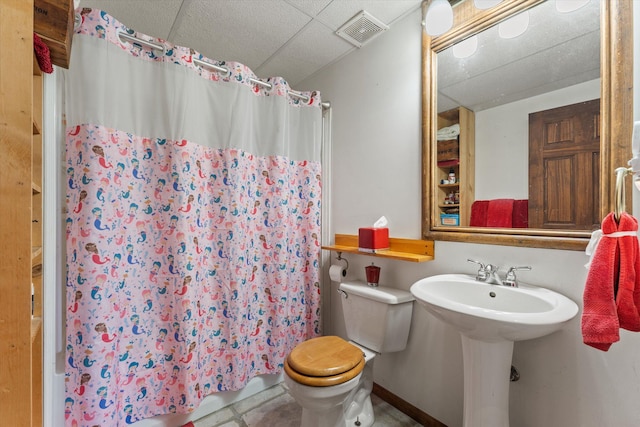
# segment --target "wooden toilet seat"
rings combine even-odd
[[[323,336],[308,340],[295,347],[285,361],[284,368],[288,376],[300,384],[317,387],[331,386],[343,383],[357,376],[363,369],[366,364],[362,350],[337,336]]]

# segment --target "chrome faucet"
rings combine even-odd
[[[531,270],[531,266],[520,266],[518,267],[510,267],[504,280],[503,283],[506,286],[514,287],[518,287],[518,284],[516,276],[515,271],[520,270],[525,270],[529,271]]]
[[[479,265],[479,269],[476,276],[476,280],[478,281],[482,281],[482,282],[486,281],[487,277],[485,266],[482,262],[470,259],[467,259],[468,262],[474,263]]]
[[[517,279],[515,273],[516,270],[531,270],[531,266],[510,267],[504,280],[501,279],[498,272],[499,268],[492,264],[485,264],[476,260],[468,259],[468,261],[479,265],[479,269],[476,276],[476,280],[481,282],[512,287],[518,287]]]
[[[479,269],[476,276],[476,280],[479,281],[494,284],[502,285],[503,283],[501,279],[498,274],[498,267],[492,264],[484,264],[476,260],[468,259],[469,262],[475,263],[479,265]]]

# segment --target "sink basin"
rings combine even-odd
[[[464,372],[464,398],[463,427],[509,427],[509,377],[514,341],[538,338],[556,331],[577,314],[578,306],[571,300],[562,295],[547,289],[522,284],[517,288],[478,282],[473,276],[462,274],[444,274],[420,280],[411,286],[410,291],[421,306],[438,318],[456,328],[461,335]]]
[[[419,280],[410,289],[417,301],[429,312],[443,321],[454,326],[463,334],[472,338],[489,341],[502,340],[516,341],[537,338],[547,335],[561,328],[563,324],[572,319],[578,313],[578,307],[575,302],[562,295],[547,289],[522,284],[517,288],[495,285],[477,281],[473,276],[464,274],[443,274]]]

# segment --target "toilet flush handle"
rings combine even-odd
[[[346,293],[347,292],[341,289],[338,289],[338,291],[345,299],[348,298],[348,294]]]

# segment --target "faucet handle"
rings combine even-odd
[[[503,282],[504,285],[514,287],[518,287],[518,285],[516,276],[515,271],[520,270],[526,270],[528,271],[532,269],[531,266],[519,266],[517,267],[513,266],[515,267],[510,267],[508,271],[504,281]]]
[[[485,267],[483,263],[479,261],[471,259],[467,259],[467,261],[473,263],[478,264],[480,269],[484,269]]]
[[[485,264],[479,261],[478,261],[471,259],[467,259],[468,262],[474,263],[479,265],[479,269],[477,273],[476,280],[481,281],[485,281],[487,278],[487,273]]]

